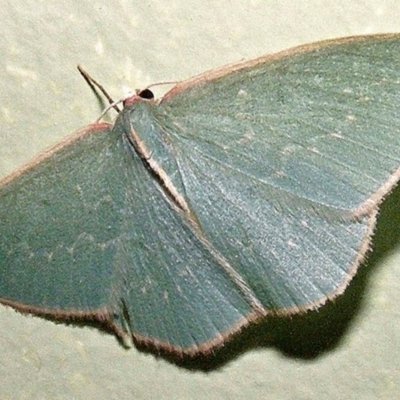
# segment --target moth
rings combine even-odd
[[[214,70],[176,84],[164,97],[155,100],[148,89],[124,100],[124,107],[113,124],[98,121],[73,134],[0,182],[0,302],[23,312],[69,320],[96,320],[112,328],[120,338],[170,353],[189,356],[209,353],[247,325],[270,315],[290,315],[316,309],[344,291],[368,252],[380,203],[399,181],[400,171],[400,35],[380,35],[347,38],[316,43]]]

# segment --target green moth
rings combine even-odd
[[[396,184],[400,175],[400,35],[379,35],[325,41],[215,70],[176,84],[160,101],[139,92],[126,100],[115,124],[95,123],[79,131],[0,182],[0,301],[21,311],[63,319],[95,319],[108,325],[122,338],[171,353],[190,355],[210,352],[247,324],[270,315],[288,315],[318,308],[344,291],[368,251],[380,202]]]

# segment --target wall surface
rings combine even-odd
[[[323,39],[360,34],[400,31],[400,2],[393,0],[324,1],[312,0],[288,1],[235,0],[215,2],[207,0],[127,0],[82,2],[77,0],[49,1],[28,0],[23,2],[3,0],[0,30],[0,177],[12,171],[45,147],[97,118],[100,112],[99,103],[75,69],[79,62],[117,98],[128,88],[143,87],[152,82],[181,79],[221,65],[270,53],[296,45]],[[303,318],[276,323],[274,341],[265,341],[263,335],[271,327],[261,326],[247,332],[239,345],[240,351],[233,349],[204,364],[176,364],[134,349],[123,349],[113,336],[90,327],[69,326],[34,317],[23,316],[4,306],[0,306],[0,399],[89,399],[262,399],[395,399],[400,390],[400,244],[393,206],[399,205],[400,194],[398,189],[385,202],[375,238],[375,249],[345,295],[334,304]]]

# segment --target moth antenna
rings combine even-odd
[[[149,89],[156,86],[169,85],[175,85],[179,82],[177,81],[166,81],[162,82],[159,82],[151,84],[141,91],[148,89]]]
[[[126,99],[124,98],[118,100],[110,102],[110,105],[109,105],[105,108],[97,119],[96,122],[99,122],[110,109],[113,108],[118,112],[120,112],[119,108],[117,106],[118,104],[123,102]]]
[[[110,106],[106,108],[106,111],[102,113],[100,119],[109,109],[114,108],[119,114],[120,110],[117,106],[117,104],[121,101],[114,101],[102,85],[95,80],[89,73],[84,70],[82,66],[79,65],[77,66],[78,70],[89,85],[93,89],[97,87],[102,93],[106,98],[110,104]]]

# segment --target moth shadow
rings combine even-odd
[[[373,277],[380,265],[380,261],[395,248],[400,245],[400,214],[399,210],[400,200],[400,187],[399,185],[381,205],[371,251],[343,295],[339,296],[335,301],[329,302],[318,310],[290,317],[270,317],[258,323],[244,329],[221,347],[211,354],[188,359],[175,357],[170,355],[160,355],[184,369],[210,371],[218,369],[249,351],[262,348],[275,348],[287,357],[296,359],[311,360],[316,359],[340,346],[352,325],[357,322],[357,317],[364,304],[363,299],[368,289],[368,283]]]

